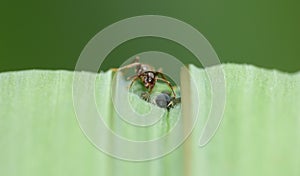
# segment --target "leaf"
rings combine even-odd
[[[77,104],[73,102],[72,90],[89,90],[91,86],[89,80],[95,77],[94,88],[94,101],[82,101],[77,103],[87,108],[96,104],[97,111],[103,113],[103,119],[109,127],[117,133],[133,140],[146,140],[156,138],[170,133],[176,124],[180,105],[168,113],[165,110],[146,103],[134,94],[129,94],[129,100],[133,107],[143,113],[153,108],[164,115],[159,122],[147,129],[142,130],[119,120],[120,116],[114,111],[110,91],[117,92],[124,87],[119,81],[114,84],[113,76],[111,72],[97,74],[82,72],[77,73],[80,79],[74,81],[82,84],[77,89],[73,87],[73,73],[68,71],[57,71],[35,70],[1,73],[0,78],[0,175],[128,175],[253,175],[300,175],[300,150],[300,111],[300,73],[292,74],[283,73],[273,70],[267,70],[246,65],[226,64],[205,69],[213,72],[220,67],[224,68],[226,85],[226,105],[223,119],[215,135],[207,145],[201,148],[198,147],[200,136],[210,111],[212,94],[209,79],[205,71],[190,65],[190,70],[197,83],[195,87],[190,85],[191,95],[198,93],[200,101],[190,106],[199,106],[200,115],[192,135],[179,147],[171,153],[158,159],[142,162],[132,162],[113,158],[99,151],[95,145],[87,139],[81,129],[75,114]],[[107,145],[112,147],[112,151],[124,148],[129,151],[133,150],[124,146],[116,146],[114,141],[109,136],[99,135],[107,141]],[[143,148],[135,148],[136,152],[148,152]],[[161,85],[157,85],[158,89],[166,89]],[[91,131],[97,126],[90,127]],[[82,92],[83,97],[87,92]],[[164,144],[168,145],[169,141]],[[89,112],[85,112],[88,116]]]

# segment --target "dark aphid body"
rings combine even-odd
[[[174,107],[178,104],[181,103],[181,98],[179,97],[175,98],[177,97],[170,96],[172,95],[168,92],[164,92],[164,91],[159,94],[151,99],[150,96],[151,95],[147,92],[142,92],[140,95],[140,97],[144,100],[148,102],[156,105],[161,108],[165,108],[165,109],[169,110]]]
[[[181,98],[179,96],[178,98],[174,97],[171,96],[170,93],[162,92],[162,93],[158,95],[155,99],[155,104],[160,107],[163,108],[167,108],[165,109],[169,110],[174,107],[181,102]]]
[[[171,98],[168,94],[164,93],[162,93],[158,95],[155,99],[155,104],[160,107],[163,108],[167,108],[170,102],[171,102]]]

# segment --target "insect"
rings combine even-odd
[[[166,108],[168,111],[172,108],[176,106],[175,105],[179,104],[181,102],[181,98],[179,97],[175,98],[177,97],[170,96],[172,95],[168,92],[162,92],[161,94],[157,95],[157,97],[155,99],[155,104],[160,107],[162,108]]]
[[[155,69],[151,66],[147,64],[143,64],[139,62],[139,57],[136,57],[133,63],[130,64],[120,68],[111,69],[114,71],[119,71],[135,67],[135,75],[132,76],[127,79],[132,79],[132,81],[129,87],[130,88],[131,88],[135,81],[140,80],[146,89],[148,89],[148,92],[151,93],[157,81],[161,81],[167,84],[170,88],[171,89],[174,96],[175,98],[176,96],[176,95],[171,84],[166,78],[164,74],[160,71],[155,71]]]
[[[171,96],[171,93],[164,91],[162,92],[156,96],[152,102],[150,100],[150,94],[147,92],[142,92],[140,96],[142,99],[146,101],[154,104],[158,106],[158,107],[165,108],[169,111],[170,109],[174,107],[178,104],[181,103],[181,99],[182,98],[178,97]]]

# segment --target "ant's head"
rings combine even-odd
[[[155,85],[156,80],[156,76],[155,72],[149,71],[145,72],[144,72],[141,77],[144,84],[146,88],[150,87]]]

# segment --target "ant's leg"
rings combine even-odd
[[[151,86],[149,89],[149,93],[150,95],[152,91],[154,87],[154,86]]]
[[[130,89],[135,81],[140,78],[137,76],[135,76],[130,85],[129,88]]]
[[[140,63],[131,63],[131,64],[118,68],[112,68],[111,70],[114,72],[120,71],[126,69],[127,69],[140,65]]]
[[[157,78],[155,79],[160,80],[168,84],[168,85],[171,89],[174,95],[175,98],[176,96],[176,95],[170,82],[163,78]]]
[[[136,66],[140,65],[139,60],[139,56],[137,56],[134,61],[127,65],[119,68],[112,68],[110,69],[114,72],[120,71],[124,69],[128,69],[133,67]]]
[[[163,73],[161,72],[156,72],[156,74],[161,76],[163,80],[164,79],[166,82],[167,80],[167,79]],[[173,87],[174,87],[176,86],[172,86],[168,80],[168,83],[171,89],[172,89],[172,93],[173,92],[175,97],[176,97],[174,91]]]
[[[157,71],[156,74],[161,76],[163,80],[164,79],[166,82],[167,80],[165,76],[162,72]],[[177,86],[172,86],[168,80],[168,83],[171,88],[173,92],[175,97],[176,97],[174,92],[173,88]]]
[[[130,80],[136,77],[138,75],[134,75],[127,77],[127,80]]]
[[[161,76],[163,79],[167,80],[165,76],[162,72],[158,71],[157,70],[156,74]],[[160,69],[161,69],[161,68],[160,67]]]

